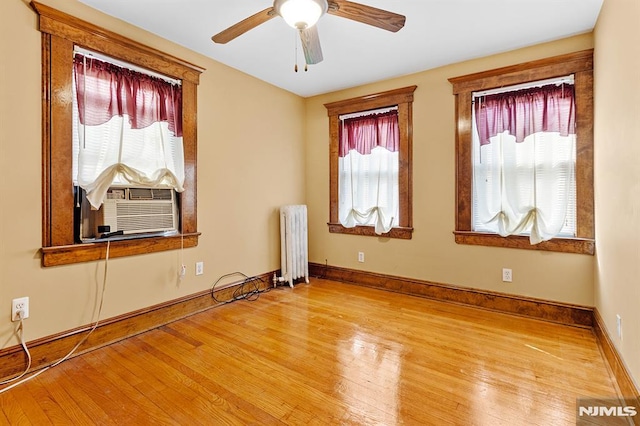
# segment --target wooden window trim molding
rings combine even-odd
[[[104,257],[107,242],[75,244],[73,226],[72,157],[71,89],[73,50],[76,45],[182,80],[183,100],[183,137],[185,164],[185,191],[180,194],[181,235],[168,237],[155,237],[111,242],[110,257],[117,257],[197,246],[199,234],[197,230],[197,190],[196,181],[197,159],[197,87],[202,68],[37,2],[30,2],[39,17],[39,29],[42,34],[42,204],[43,221],[42,236],[42,266],[51,266],[96,260]]]
[[[545,251],[553,251],[569,253],[586,254],[592,254],[595,250],[595,243],[593,239],[570,238],[554,238],[532,246],[528,236],[516,236],[502,237],[497,234],[468,231],[454,231],[455,239],[456,243],[470,245],[479,245],[536,250]]]
[[[456,200],[455,239],[456,243],[587,254],[593,255],[595,251],[593,163],[593,49],[577,52],[449,79],[453,87],[456,109]],[[558,238],[536,245],[529,244],[528,237],[514,236],[502,237],[498,235],[473,232],[471,228],[472,184],[471,135],[471,92],[562,76],[574,73],[576,94],[576,130],[577,140],[576,153],[577,237],[573,239]]]
[[[341,223],[328,223],[329,231],[331,233],[339,233],[352,235],[371,236],[376,236],[381,238],[412,239],[413,228],[407,227],[393,227],[388,233],[380,234],[376,234],[373,226],[357,226],[353,228],[345,228]]]
[[[416,85],[325,104],[329,118],[330,147],[329,152],[330,178],[329,232],[356,235],[406,239],[411,239],[413,230],[412,223],[412,148],[413,144],[412,123],[412,108],[414,93],[417,87]],[[339,124],[339,116],[342,115],[393,106],[398,105],[400,139],[399,162],[399,189],[400,209],[399,226],[394,228],[388,233],[380,235],[376,234],[373,226],[357,226],[353,228],[346,228],[339,223],[338,200],[338,180],[339,174],[338,159],[339,151],[338,146]]]

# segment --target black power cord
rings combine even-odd
[[[241,272],[234,272],[223,275],[216,280],[211,289],[211,296],[216,302],[225,304],[240,300],[256,301],[261,294],[271,291],[272,287],[270,285],[265,279],[258,277],[250,277]],[[221,281],[232,276],[240,276],[243,278],[241,283],[233,290],[231,299],[227,300],[220,300],[215,296],[216,287]],[[232,283],[231,285],[236,285]]]

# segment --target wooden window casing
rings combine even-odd
[[[540,60],[449,79],[453,86],[456,108],[456,215],[454,236],[456,243],[587,254],[595,254],[593,162],[593,49],[582,51]],[[472,93],[479,91],[573,74],[576,94],[576,181],[577,229],[576,238],[556,238],[531,246],[528,236],[514,236],[502,237],[496,234],[476,232],[472,231],[472,142]]]
[[[197,87],[202,68],[39,3],[31,2],[39,17],[39,29],[42,34],[42,201],[43,208],[42,246],[42,266],[51,266],[104,259],[106,252],[106,242],[76,243],[74,233],[74,198],[72,188],[72,66],[74,45],[86,48],[168,76],[182,81],[183,111],[183,137],[185,168],[184,192],[179,194],[181,235],[114,241],[110,243],[110,258],[197,246],[199,234],[197,230],[196,179],[197,155]]]
[[[328,225],[330,233],[337,233],[405,239],[411,239],[413,230],[412,219],[412,113],[413,96],[417,86],[411,86],[374,94],[325,104],[329,118],[330,142],[330,219]],[[399,138],[400,147],[399,152],[399,217],[398,226],[393,228],[387,233],[380,235],[376,234],[373,226],[357,226],[353,228],[346,228],[339,223],[339,185],[339,139],[340,116],[348,114],[383,108],[398,106]]]

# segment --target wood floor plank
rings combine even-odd
[[[140,400],[136,398],[130,399],[131,392],[127,391],[129,384],[121,381],[117,386],[113,386],[108,378],[101,369],[96,369],[88,363],[85,356],[81,356],[70,361],[74,364],[74,369],[67,369],[67,373],[76,385],[94,401],[99,406],[106,412],[108,416],[118,418],[121,423],[128,424],[143,424],[149,418],[144,409],[140,408],[138,404]]]
[[[59,394],[66,393],[72,402],[67,402],[66,398],[62,397],[56,399],[60,405],[66,409],[73,411],[75,407],[79,407],[84,415],[88,420],[85,422],[81,420],[73,424],[107,424],[109,419],[109,415],[85,393],[81,387],[69,376],[68,371],[76,369],[75,363],[68,361],[55,368],[49,370],[38,377],[32,385],[45,386],[49,388],[56,387]],[[73,415],[80,418],[81,414],[78,413]]]
[[[177,411],[172,407],[162,406],[155,403],[148,393],[144,393],[127,380],[123,379],[121,374],[122,370],[114,367],[118,367],[112,362],[104,362],[110,359],[105,356],[105,352],[102,351],[97,354],[91,354],[90,356],[84,357],[84,361],[107,381],[105,389],[110,391],[116,388],[122,393],[124,399],[128,401],[130,405],[135,405],[137,411],[144,412],[148,422],[155,424],[169,424],[179,419],[175,415]]]
[[[56,374],[44,374],[39,377],[42,388],[46,389],[52,399],[52,404],[64,409],[64,414],[69,420],[69,424],[79,425],[84,424],[90,424],[94,421],[87,413],[87,407],[77,402],[69,393],[72,389],[70,385],[64,386],[64,382],[59,379]]]
[[[43,386],[31,387],[29,391],[40,406],[51,423],[55,425],[60,424],[73,424],[72,418],[76,415],[68,416],[67,412],[73,413],[78,407],[74,405],[62,406],[59,401],[55,400],[51,393],[51,389],[43,383]]]
[[[198,371],[207,373],[208,378],[214,381],[223,383],[226,390],[240,399],[249,402],[263,412],[271,412],[275,414],[276,420],[290,415],[294,407],[281,391],[272,395],[268,392],[276,386],[278,378],[274,377],[276,370],[268,369],[261,370],[254,367],[248,354],[241,351],[231,343],[209,341],[208,345],[215,349],[215,353],[208,351],[200,352],[197,358],[189,358],[187,354],[182,354],[180,362]],[[164,350],[166,341],[146,341],[156,350]],[[242,371],[242,375],[229,375],[227,370],[236,371]]]
[[[9,424],[125,424],[384,425],[406,424],[427,425],[575,425],[577,397],[615,397],[617,391],[600,352],[592,330],[519,317],[476,308],[313,278],[311,283],[279,288],[264,294],[255,302],[243,301],[221,306],[80,356],[66,362],[38,378],[0,396],[1,414]]]
[[[261,409],[255,405],[255,401],[259,399],[260,392],[249,393],[252,398],[241,398],[228,390],[229,379],[236,379],[239,374],[235,374],[232,368],[216,380],[212,380],[211,373],[216,370],[209,369],[207,363],[202,362],[202,354],[198,353],[195,357],[189,358],[194,354],[182,353],[173,345],[163,346],[150,345],[139,338],[134,338],[130,341],[142,351],[162,360],[167,365],[183,374],[190,379],[192,383],[204,386],[205,392],[208,392],[209,398],[216,407],[212,421],[216,421],[216,417],[220,417],[217,421],[224,423],[230,418],[235,417],[253,424],[262,424],[277,423],[277,418],[268,412]],[[218,365],[226,368],[225,358],[221,358]],[[154,337],[156,333],[149,333],[142,337],[147,338]],[[235,424],[248,424],[239,422]],[[237,373],[243,373],[240,369]]]
[[[218,398],[213,398],[211,392],[205,388],[151,355],[146,353],[142,360],[139,350],[133,351],[130,344],[121,344],[116,348],[119,362],[138,377],[142,377],[145,382],[159,382],[161,386],[153,386],[147,395],[160,403],[165,402],[166,406],[182,412],[179,416],[184,415],[192,419],[191,423],[211,424],[212,419],[221,420],[220,408],[226,404]],[[236,410],[235,414],[223,419],[232,425],[234,420],[241,420],[245,419]],[[141,363],[129,361],[136,358],[142,361]],[[160,379],[156,378],[161,368],[162,374]],[[159,363],[165,364],[161,367],[157,366]]]
[[[14,393],[6,392],[0,395],[0,406],[2,409],[0,412],[0,420],[2,424],[24,426],[32,424],[27,414],[23,409],[19,400],[15,399]]]
[[[51,424],[51,422],[41,407],[33,397],[28,385],[20,385],[7,392],[13,397],[13,401],[8,401],[8,403],[17,402],[22,411],[27,418],[30,424],[40,424],[44,425]],[[2,404],[2,408],[5,415],[8,417],[11,425],[15,419],[11,417],[13,413],[17,411],[13,408]],[[6,394],[2,394],[3,398]]]

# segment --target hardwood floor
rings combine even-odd
[[[15,425],[154,424],[306,425],[310,424],[379,425],[411,424],[422,425],[575,425],[577,397],[616,397],[616,391],[592,331],[331,281],[312,279],[310,284],[297,284],[294,289],[280,287],[263,295],[255,302],[243,301],[224,305],[74,358],[5,393],[0,394],[0,423]]]

